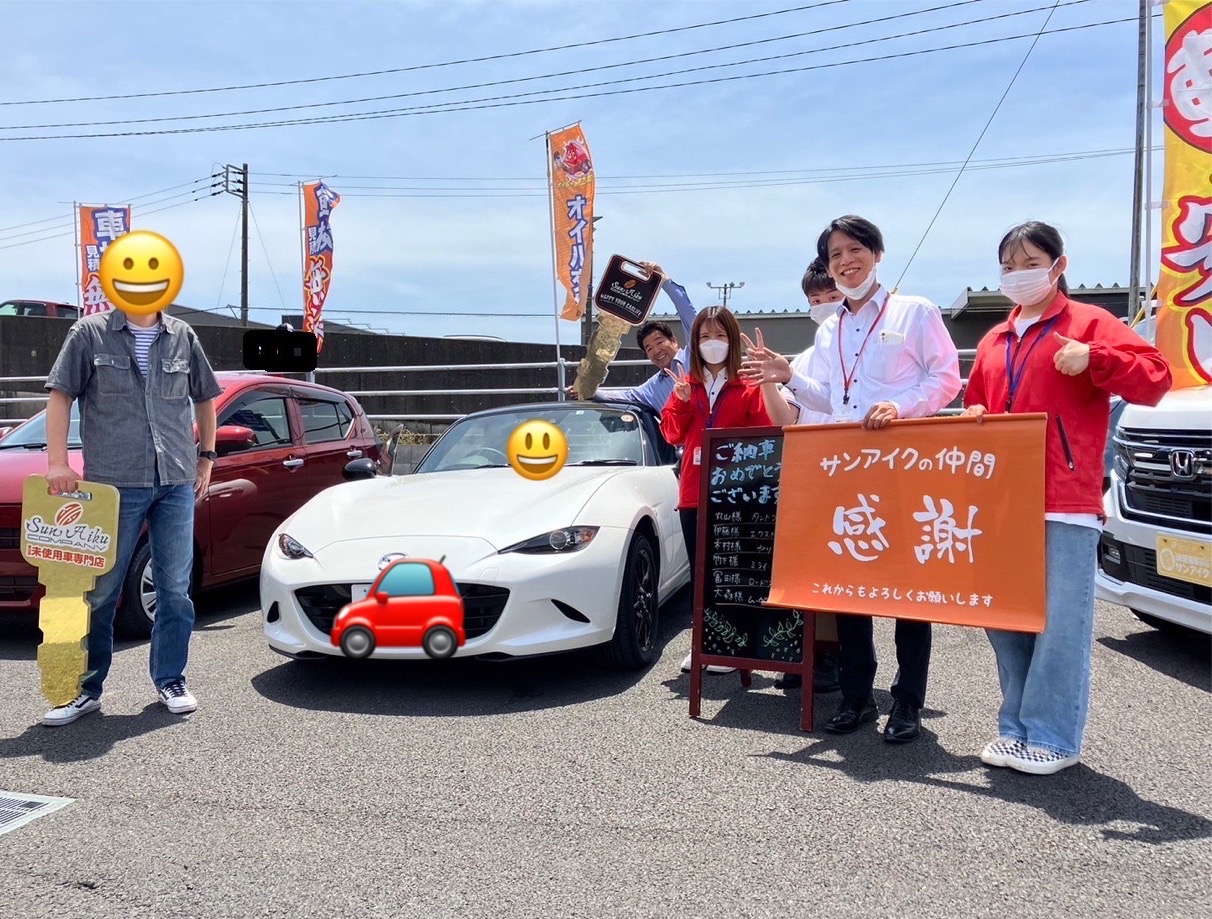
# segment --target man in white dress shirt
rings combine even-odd
[[[867,429],[881,429],[897,418],[931,417],[955,398],[961,386],[957,351],[944,325],[939,308],[925,298],[891,295],[877,280],[877,266],[884,252],[882,235],[873,222],[851,214],[834,220],[818,239],[817,251],[844,298],[844,305],[821,325],[803,371],[794,370],[785,359],[765,349],[752,350],[742,374],[753,382],[782,382],[798,405],[830,415],[833,422],[862,422]],[[841,706],[825,729],[834,733],[850,733],[879,717],[872,692],[877,665],[871,617],[839,615]],[[891,691],[894,703],[884,730],[885,740],[894,743],[910,742],[920,734],[920,711],[924,703],[931,645],[931,624],[897,619],[895,636],[899,670]]]

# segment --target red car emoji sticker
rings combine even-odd
[[[421,647],[429,657],[437,659],[450,658],[465,642],[463,601],[450,574],[441,562],[415,558],[400,558],[388,565],[374,581],[366,598],[346,605],[336,616],[330,639],[349,658],[369,657],[377,647]]]

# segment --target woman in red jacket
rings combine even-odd
[[[744,384],[738,376],[743,355],[740,328],[733,314],[725,307],[713,307],[698,313],[690,330],[689,373],[680,379],[666,369],[678,381],[662,412],[661,433],[669,443],[683,447],[679,487],[679,513],[691,569],[691,594],[693,598],[703,431],[709,428],[730,428],[792,424],[799,413],[786,403],[773,382],[759,387]],[[735,668],[707,667],[708,673],[726,673]],[[690,672],[691,660],[689,654],[682,664],[682,671]]]
[[[987,630],[997,659],[1003,701],[999,716],[999,736],[980,753],[984,763],[1034,774],[1051,774],[1078,763],[1089,699],[1096,551],[1103,519],[1101,491],[1111,395],[1154,406],[1171,386],[1171,372],[1165,357],[1107,310],[1068,299],[1064,274],[1067,264],[1059,232],[1049,225],[1033,221],[1010,230],[1000,243],[1001,291],[1016,305],[1005,322],[994,327],[980,342],[965,398],[966,414],[1047,412],[1048,418],[1045,458],[1046,627],[1040,635]]]

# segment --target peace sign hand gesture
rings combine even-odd
[[[686,402],[690,401],[691,391],[691,387],[688,381],[680,378],[668,368],[665,368],[663,372],[672,378],[675,382],[674,393],[681,401]]]
[[[755,329],[756,344],[743,332],[742,339],[746,347],[746,355],[740,373],[740,377],[753,384],[777,383],[785,384],[791,380],[791,370],[789,362],[781,355],[766,347],[760,329]]]

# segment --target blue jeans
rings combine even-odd
[[[1096,556],[1100,532],[1089,527],[1049,521],[1045,523],[1046,572],[1046,628],[1041,634],[986,630],[996,655],[1003,700],[999,715],[999,734],[1066,755],[1079,754],[1089,706]]]
[[[142,487],[119,487],[119,520],[115,566],[100,578],[86,597],[91,609],[88,643],[89,672],[82,684],[82,692],[99,699],[112,662],[114,621],[118,599],[145,520],[148,524],[152,556],[152,568],[157,604],[151,640],[149,668],[153,683],[159,688],[183,677],[188,655],[188,646],[195,616],[189,590],[193,561],[193,542],[195,498],[192,484]]]

